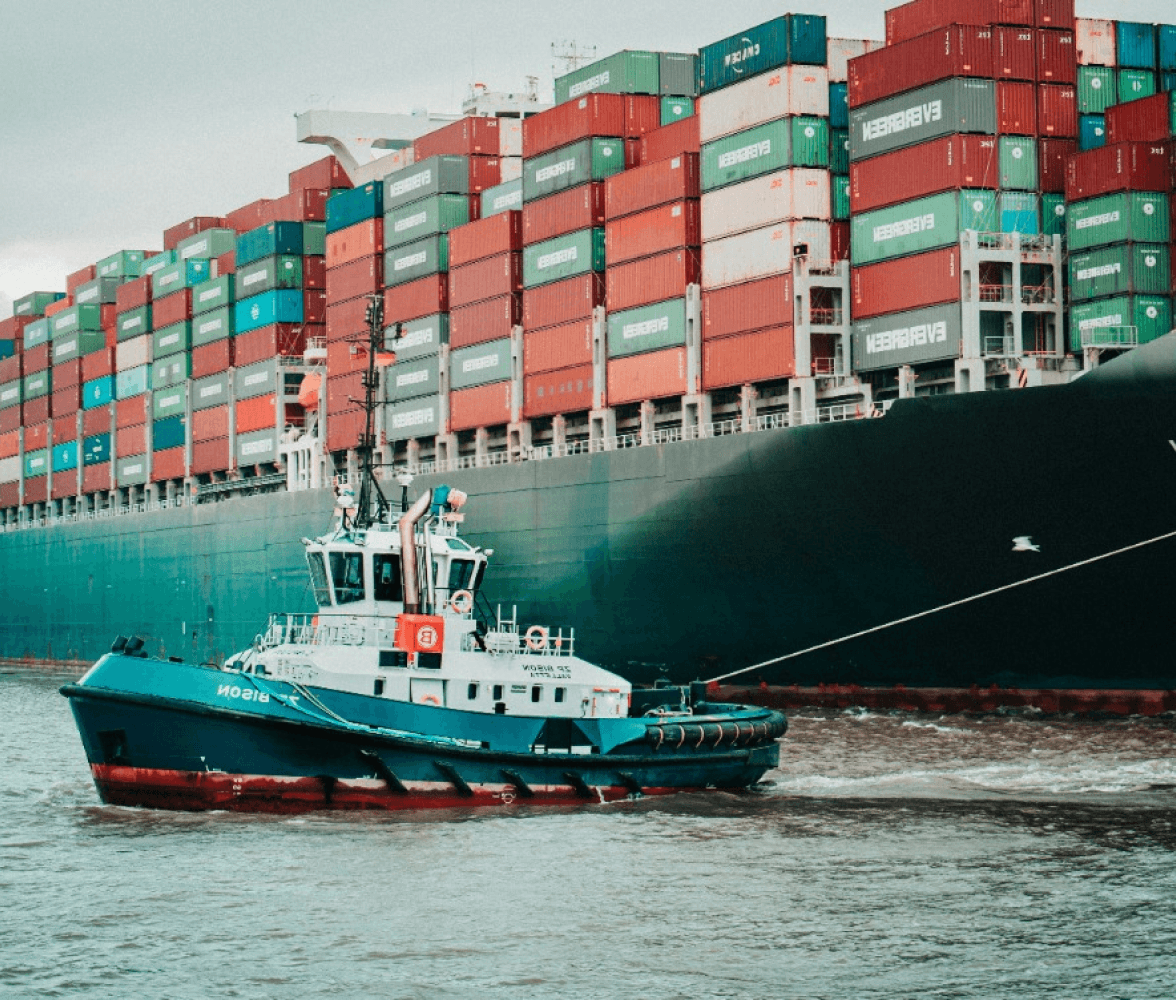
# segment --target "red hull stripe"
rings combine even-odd
[[[473,795],[464,795],[447,782],[403,782],[408,793],[399,793],[378,779],[336,779],[316,777],[287,777],[182,771],[95,764],[90,766],[100,796],[107,804],[190,811],[217,810],[269,813],[293,813],[321,810],[400,810],[522,805],[574,805],[621,800],[630,796],[629,789],[619,786],[593,786],[593,799],[582,798],[573,788],[565,785],[531,786],[532,797],[523,797],[512,784],[469,785]],[[645,795],[660,795],[697,789],[673,788],[644,788]]]

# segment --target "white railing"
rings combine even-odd
[[[1081,329],[1081,343],[1083,348],[1128,348],[1138,346],[1138,328],[1134,326],[1106,326]]]
[[[20,516],[17,521],[0,525],[0,530],[15,531],[54,526],[62,524],[99,520],[131,514],[136,514],[177,508],[193,504],[192,500],[181,495],[171,499],[165,499],[154,501],[100,508],[96,510],[76,511],[67,515],[61,515],[49,513],[38,517]]]

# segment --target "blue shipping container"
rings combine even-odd
[[[1000,231],[1005,233],[1038,234],[1041,232],[1038,194],[1015,191],[1000,192],[998,200]]]
[[[807,64],[824,66],[827,62],[827,24],[825,16],[804,14],[787,14],[789,43],[788,60],[791,63]]]
[[[12,340],[0,340],[0,360],[12,357],[15,353],[15,342]]]
[[[267,292],[235,302],[235,328],[238,335],[275,323],[301,323],[303,319],[303,291],[299,289],[280,289]]]
[[[146,393],[150,386],[150,365],[144,365],[116,373],[115,395],[118,400],[129,398]]]
[[[1079,115],[1079,149],[1084,151],[1102,147],[1105,143],[1105,115]]]
[[[1135,22],[1117,21],[1116,26],[1116,50],[1118,67],[1123,68],[1156,69],[1157,47],[1156,26],[1151,24]]]
[[[83,383],[83,409],[92,409],[104,405],[113,401],[115,397],[115,376],[109,375]]]
[[[383,216],[383,198],[384,186],[382,181],[375,181],[360,187],[338,191],[328,198],[326,208],[326,232],[330,233],[344,229],[358,222]]]
[[[78,462],[78,441],[73,441],[54,445],[52,451],[52,467],[54,472],[70,471],[77,468]]]
[[[100,464],[110,461],[111,457],[110,433],[105,433],[87,437],[83,440],[82,455],[84,466]]]
[[[180,415],[153,421],[152,446],[152,451],[161,451],[184,445],[186,441],[186,422],[184,416]]]
[[[701,48],[699,52],[699,91],[703,94],[788,63],[788,18],[782,16]]]
[[[1164,92],[1170,92],[1176,90],[1176,71],[1164,71],[1160,73],[1160,90]]]
[[[1176,71],[1176,25],[1162,24],[1156,26],[1157,32],[1158,68],[1162,71]]]
[[[304,233],[302,223],[285,221],[272,223],[240,235],[237,239],[235,259],[236,268],[267,257],[285,254],[292,255],[303,255]]]
[[[847,83],[829,83],[829,95],[830,127],[836,129],[849,129],[847,94]]]

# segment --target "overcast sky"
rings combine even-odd
[[[541,98],[551,99],[552,44],[566,40],[596,47],[599,57],[624,48],[688,51],[783,13],[787,8],[765,0],[650,2],[598,0],[567,5],[544,0],[430,3],[383,0],[286,0],[281,4],[246,0],[203,0],[198,5],[170,0],[0,0],[0,286],[0,318],[11,314],[11,300],[33,290],[64,289],[64,275],[122,248],[158,249],[162,229],[196,215],[219,215],[256,199],[285,194],[288,171],[326,155],[326,148],[296,142],[294,113],[314,108],[399,112],[456,112],[474,80],[499,91],[522,90],[527,75],[539,76]],[[827,15],[832,37],[883,37],[883,0],[806,0],[798,9]],[[1079,0],[1078,14],[1144,21],[1176,20],[1173,0]]]

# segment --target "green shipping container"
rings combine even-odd
[[[116,466],[117,481],[119,486],[137,485],[146,484],[148,476],[148,460],[146,455],[138,455],[117,459]]]
[[[1126,296],[1081,303],[1070,310],[1070,349],[1078,353],[1086,345],[1111,346],[1128,346],[1132,343],[1145,344],[1171,331],[1171,299],[1165,296]]]
[[[177,258],[174,250],[169,250],[157,255],[146,258],[140,268],[140,276],[151,276],[169,265],[174,264]]]
[[[834,175],[831,179],[832,205],[833,220],[847,220],[850,216],[850,203],[849,180],[848,176]]]
[[[178,261],[193,259],[202,259],[207,260],[236,250],[237,235],[235,230],[227,228],[213,228],[195,234],[179,242],[175,249]]]
[[[18,317],[37,316],[43,316],[46,306],[65,297],[65,293],[59,292],[32,292],[15,300],[13,304],[13,315]]]
[[[39,449],[25,453],[24,458],[24,478],[35,478],[47,474],[49,470],[49,449]]]
[[[161,268],[152,275],[153,297],[157,299],[208,280],[210,271],[208,259],[189,258]]]
[[[1008,190],[1032,191],[1038,188],[1037,149],[1036,140],[1032,138],[1005,136],[999,139],[1000,188]]]
[[[1148,244],[1121,244],[1088,252],[1071,255],[1069,262],[1071,298],[1075,301],[1128,294],[1167,295],[1171,289],[1170,253],[1168,245]]]
[[[142,365],[137,367],[116,372],[115,379],[115,395],[118,400],[135,397],[144,393],[150,389],[150,373],[151,369],[149,365]]]
[[[83,330],[89,330],[94,331],[101,330],[101,304],[91,304],[89,305],[75,305],[58,312],[50,318],[51,335],[53,339]]]
[[[465,195],[443,194],[423,199],[394,209],[384,214],[384,244],[388,249],[431,236],[447,233],[451,229],[469,222],[470,197]]]
[[[393,287],[430,275],[448,272],[448,235],[438,235],[404,246],[396,247],[385,252],[384,274],[386,287]]]
[[[960,191],[959,208],[959,228],[961,232],[967,230],[990,233],[998,231],[997,197],[994,191],[983,189]]]
[[[152,331],[152,306],[148,304],[117,315],[117,341],[129,340]]]
[[[74,291],[74,304],[115,304],[117,289],[120,283],[118,278],[97,278],[77,286]]]
[[[791,165],[795,167],[828,167],[830,150],[830,132],[828,119],[806,116],[799,116],[791,119]]]
[[[459,389],[503,381],[511,377],[511,343],[509,337],[455,350],[450,353],[450,389]]]
[[[234,275],[227,274],[220,277],[203,282],[195,286],[192,291],[192,311],[194,315],[212,311],[231,304],[235,301],[235,288]]]
[[[82,331],[54,339],[51,351],[51,364],[56,364],[72,360],[95,352],[104,348],[105,344],[105,334],[101,331]]]
[[[704,192],[713,190],[791,166],[791,135],[790,119],[781,119],[703,145],[701,151],[701,185]]]
[[[25,351],[49,342],[51,335],[50,327],[48,318],[43,318],[34,321],[26,326],[24,332],[23,347]]]
[[[129,250],[124,250],[97,261],[96,270],[97,277],[102,278],[112,277],[126,279],[138,277],[145,257],[143,251]]]
[[[429,158],[403,170],[392,173],[384,181],[382,201],[378,214],[382,216],[396,207],[414,202],[434,194],[469,194],[469,161],[467,156],[442,155]]]
[[[52,375],[50,369],[45,371],[29,374],[24,377],[23,388],[23,398],[25,402],[51,394],[52,389]]]
[[[294,255],[280,255],[261,259],[238,269],[235,274],[235,295],[237,299],[242,299],[276,289],[302,289],[303,277],[302,257]]]
[[[660,124],[664,126],[685,118],[694,117],[694,99],[687,97],[663,97],[661,101],[660,116]]]
[[[522,177],[485,190],[480,194],[480,218],[486,218],[506,211],[521,210],[523,202],[523,194]]]
[[[154,332],[152,337],[153,359],[159,359],[190,350],[191,344],[191,321],[187,320],[167,326]],[[154,382],[156,386],[168,383]]]
[[[1124,104],[1156,94],[1156,74],[1150,70],[1130,69],[1123,69],[1119,71],[1118,84],[1118,94],[1119,102]]]
[[[191,322],[191,344],[193,348],[218,341],[233,336],[235,332],[234,312],[231,306],[225,306],[218,309],[195,316]]]
[[[523,282],[526,289],[593,271],[605,271],[605,232],[603,228],[581,230],[525,247],[523,251]]]
[[[303,222],[303,256],[325,256],[326,222]]]
[[[163,389],[154,390],[153,397],[152,413],[155,420],[184,414],[186,409],[186,403],[188,383],[184,383]]]
[[[1078,114],[1104,114],[1108,108],[1118,103],[1117,95],[1118,91],[1116,71],[1112,67],[1096,66],[1078,66],[1077,82]]]
[[[851,254],[854,265],[866,264],[956,244],[959,238],[960,227],[959,212],[962,195],[955,192],[944,193],[857,215],[851,220]]]
[[[1069,204],[1067,208],[1067,241],[1070,252],[1099,246],[1130,242],[1151,243],[1166,243],[1170,241],[1169,201],[1166,195],[1148,192],[1126,192]]]
[[[23,397],[23,379],[18,379],[0,384],[0,409],[4,409],[21,404]]]
[[[850,162],[849,153],[850,143],[848,130],[838,129],[830,129],[830,148],[829,165],[831,172],[848,175]]]
[[[523,162],[523,201],[530,201],[592,181],[601,181],[624,170],[624,140],[613,138],[594,138],[580,141]]]
[[[397,363],[405,362],[439,353],[441,345],[449,343],[449,313],[442,313],[425,317],[400,324],[398,337],[396,327],[390,327],[385,330],[385,347],[396,354]]]
[[[1046,235],[1066,236],[1066,208],[1063,194],[1042,194],[1042,232]]]
[[[625,50],[604,58],[563,76],[555,78],[555,103],[560,104],[592,92],[623,94],[639,94],[654,95],[660,92],[659,54],[655,52]]]
[[[684,345],[686,341],[686,299],[676,299],[609,314],[607,321],[607,338],[608,354],[610,358],[620,357]]]
[[[176,385],[186,381],[190,378],[191,372],[190,362],[191,358],[189,353],[183,352],[155,360],[150,367],[151,371],[151,388],[161,388]]]

